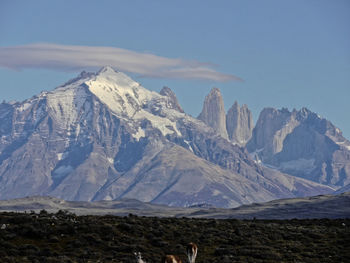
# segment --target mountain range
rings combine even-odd
[[[165,86],[159,93],[146,89],[126,75],[109,67],[105,67],[96,73],[82,72],[78,77],[49,92],[45,91],[23,102],[0,103],[0,200],[36,195],[46,195],[73,201],[93,201],[132,198],[145,202],[178,206],[208,205],[218,207],[234,207],[255,202],[264,202],[276,199],[308,196],[346,191],[350,182],[350,143],[332,123],[305,108],[291,111],[267,108],[262,111],[254,128],[252,114],[246,105],[240,107],[236,101],[226,114],[220,89],[214,88],[205,99],[202,112],[195,118],[185,113],[172,90]]]

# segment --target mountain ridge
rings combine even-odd
[[[264,163],[286,173],[303,178],[334,187],[339,188],[344,186],[350,182],[350,142],[343,137],[341,131],[329,121],[305,108],[291,111],[285,108],[279,110],[271,108],[265,108],[260,115],[256,125],[253,130],[253,134],[251,139],[247,144],[247,148],[257,161]]]
[[[0,129],[1,133],[0,150],[0,199],[39,194],[51,195],[68,200],[113,200],[137,195],[140,200],[172,205],[189,206],[204,202],[219,207],[233,207],[258,201],[267,201],[280,198],[331,193],[333,188],[288,175],[261,165],[252,159],[247,150],[224,138],[212,127],[182,112],[175,95],[169,88],[162,91],[164,95],[146,89],[123,73],[114,71],[111,67],[105,67],[97,73],[85,73],[50,92],[44,92],[21,103],[9,104],[0,104]],[[191,178],[196,182],[195,186],[190,184]],[[219,115],[225,117],[225,112],[221,111]]]

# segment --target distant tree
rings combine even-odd
[[[46,215],[49,213],[44,209],[43,208],[40,212],[40,215]]]

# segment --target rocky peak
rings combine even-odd
[[[78,85],[74,85],[76,87],[78,86],[85,81],[89,79],[94,78],[96,74],[92,72],[90,72],[82,71],[78,76],[70,80],[65,83],[60,87],[57,88],[65,87],[73,85],[72,84],[77,84],[78,82]]]
[[[108,66],[105,66],[98,71],[96,75],[96,81],[102,82],[100,83],[103,84],[111,84],[111,83],[121,88],[129,88],[136,87],[140,86],[140,84],[132,79],[127,75],[121,72],[117,71],[116,71],[112,68]]]
[[[161,95],[166,96],[169,98],[169,108],[175,109],[176,110],[182,113],[185,113],[178,102],[177,98],[174,92],[169,88],[165,86],[164,86],[160,92]]]
[[[119,72],[117,71],[116,71],[110,66],[105,66],[101,68],[97,73],[97,75],[108,74],[115,74]]]
[[[240,107],[236,100],[228,111],[226,117],[226,124],[228,136],[230,140],[242,146],[244,146],[251,137],[253,128],[253,118],[251,112],[245,104]]]
[[[281,151],[285,137],[291,132],[292,132],[295,127],[299,125],[299,122],[295,118],[295,112],[291,113],[288,109],[284,108],[279,110],[274,108],[264,108],[260,114],[258,120],[254,129],[252,138],[247,145],[248,150],[252,152],[257,150],[264,149],[265,161],[273,155]]]
[[[252,153],[255,158],[269,165],[272,165],[281,171],[290,174],[320,183],[335,187],[343,186],[350,181],[349,156],[350,142],[343,137],[339,128],[335,127],[332,123],[306,108],[290,111],[286,109],[277,110],[272,108],[266,108],[261,113],[258,121],[254,129],[252,138],[247,145],[248,151]]]
[[[201,120],[211,127],[219,134],[224,138],[228,139],[226,128],[226,118],[223,99],[220,90],[217,88],[213,88],[210,92],[206,97],[204,102],[202,111],[198,117]]]
[[[330,138],[335,141],[342,141],[346,140],[342,135],[342,133],[339,128],[338,128],[329,121],[326,119],[315,113],[304,107],[300,110],[299,111],[295,111],[296,119],[302,123],[309,126],[310,127],[318,132],[318,133],[326,135]]]

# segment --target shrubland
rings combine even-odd
[[[198,254],[196,262],[305,262],[350,262],[350,219],[269,220],[205,219],[140,217],[133,215],[119,217],[110,215],[102,216],[79,216],[63,211],[54,214],[50,214],[43,210],[39,213],[0,213],[0,262],[131,262],[135,262],[133,252],[141,251],[144,261],[149,262],[160,262],[161,257],[165,254],[178,254],[186,263],[185,247],[188,242],[195,242],[198,246]]]

